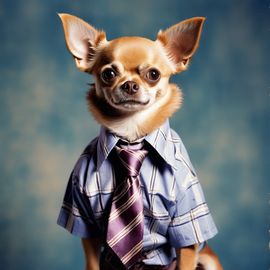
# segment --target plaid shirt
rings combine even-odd
[[[197,243],[202,243],[216,234],[217,230],[208,209],[200,184],[181,139],[170,127],[168,121],[158,129],[145,137],[145,143],[150,151],[141,168],[140,176],[143,193],[144,213],[144,263],[154,265],[165,265],[170,263],[175,256],[175,248],[183,247]],[[107,220],[110,209],[113,192],[116,185],[115,172],[117,166],[112,164],[111,151],[120,139],[101,126],[100,135],[91,142],[80,157],[70,177],[57,223],[71,233],[82,238],[101,237],[103,240],[106,236]]]

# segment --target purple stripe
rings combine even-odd
[[[133,175],[134,172],[132,171],[134,170],[136,171],[135,175],[138,175],[140,169],[142,164],[141,161],[141,160],[129,153],[124,150],[119,153],[120,160],[121,158],[122,163],[127,171],[127,173]]]
[[[127,149],[123,149],[118,147],[116,149],[121,162],[125,170],[127,175],[138,175],[143,161],[147,153],[147,151],[145,150],[139,150],[135,151]],[[133,171],[135,170],[136,172]]]
[[[135,178],[128,180],[129,182],[130,180],[134,183],[126,190],[126,192],[122,194],[123,195],[116,200],[117,201],[113,200],[112,208],[111,211],[115,209],[116,207],[118,208],[120,207],[128,201],[129,199],[135,192],[140,191],[140,186],[139,179]],[[120,188],[119,191],[115,196],[118,196],[121,192]]]
[[[130,146],[125,146],[122,148],[116,146],[116,151],[118,155],[119,159],[122,164],[122,169],[128,177],[122,183],[116,190],[112,203],[110,216],[107,233],[107,241],[113,250],[126,266],[129,266],[138,260],[141,250],[141,243],[143,239],[143,231],[144,227],[143,218],[143,204],[140,186],[139,173],[143,160],[148,152],[144,150],[130,150]],[[142,144],[133,146],[142,148]],[[124,189],[125,193],[121,194]],[[130,185],[128,189],[126,185]],[[119,211],[120,209],[120,214],[118,217]],[[133,253],[135,249],[135,253]]]
[[[138,212],[141,212],[142,214],[142,209],[140,210],[136,213],[133,209],[130,208],[126,210],[128,211],[123,212],[121,216],[115,219],[109,223],[110,229],[107,234],[107,240],[109,240],[111,239],[123,229],[129,225],[134,219]],[[143,217],[141,223],[143,224]],[[131,209],[132,211],[134,213],[131,213]],[[135,213],[135,216],[134,215]]]
[[[143,236],[143,227],[141,223],[139,223],[132,231],[123,238],[115,245],[113,247],[114,252],[121,258],[122,257],[126,254],[137,244],[142,240]]]
[[[131,222],[132,222],[137,215],[138,213],[143,212],[143,205],[141,195],[134,203],[116,218],[111,221],[110,220],[108,225],[110,229],[108,232],[107,238],[108,240],[110,239],[125,227]],[[134,189],[131,187],[126,195],[129,195],[127,196],[123,196],[120,201],[119,199],[119,205],[117,208],[115,204],[112,205],[112,207],[111,211],[113,211],[120,206],[124,205],[120,203],[124,203],[127,202],[129,198],[135,191],[131,190]]]

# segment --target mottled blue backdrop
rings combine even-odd
[[[124,35],[140,35],[155,39],[157,31],[192,16],[206,16],[207,20],[204,28],[200,47],[188,71],[173,78],[183,89],[185,98],[183,107],[171,120],[171,124],[181,135],[188,149],[201,180],[207,200],[219,229],[219,235],[210,242],[220,256],[226,270],[267,270],[270,266],[268,246],[269,238],[269,179],[270,165],[269,161],[270,115],[270,52],[270,2],[262,0],[184,0],[148,0],[124,1],[56,0],[52,1],[36,0],[1,0],[0,5],[0,50],[1,54],[0,69],[0,150],[1,189],[0,198],[0,268],[7,270],[83,269],[83,259],[79,239],[71,236],[55,224],[69,174],[76,160],[86,144],[97,134],[99,128],[88,112],[85,103],[85,95],[91,78],[75,69],[74,63],[65,47],[62,28],[56,12],[66,12],[82,17],[100,29],[106,30],[109,39]]]

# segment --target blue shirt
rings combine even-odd
[[[143,251],[145,256],[144,263],[149,264],[168,265],[175,257],[175,249],[197,243],[201,243],[213,237],[217,232],[202,191],[199,181],[183,144],[177,133],[170,128],[167,120],[161,127],[145,137],[145,142],[150,150],[142,165],[140,175],[144,207],[144,244]],[[83,238],[99,237],[103,239],[106,235],[107,221],[114,189],[116,184],[115,173],[117,166],[112,166],[110,153],[120,139],[101,126],[100,135],[88,145],[78,160],[70,177],[57,223],[73,234]]]

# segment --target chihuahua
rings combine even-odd
[[[94,76],[95,81],[87,95],[89,109],[98,123],[99,123],[112,133],[128,142],[133,142],[143,138],[157,129],[180,108],[182,101],[182,91],[174,84],[169,83],[170,76],[186,70],[191,58],[198,47],[200,36],[205,18],[197,17],[185,20],[163,31],[159,31],[155,41],[140,37],[121,37],[107,42],[105,31],[99,31],[78,17],[67,14],[59,14],[63,25],[65,38],[68,49],[74,58],[77,68]],[[199,269],[212,270],[223,270],[218,258],[206,242],[201,249],[198,243],[186,247],[176,248],[176,256],[174,269],[189,270]],[[104,269],[100,267],[102,241],[97,238],[83,238],[82,243],[84,250],[87,270]],[[136,269],[168,269],[166,268],[147,268],[133,268]]]

